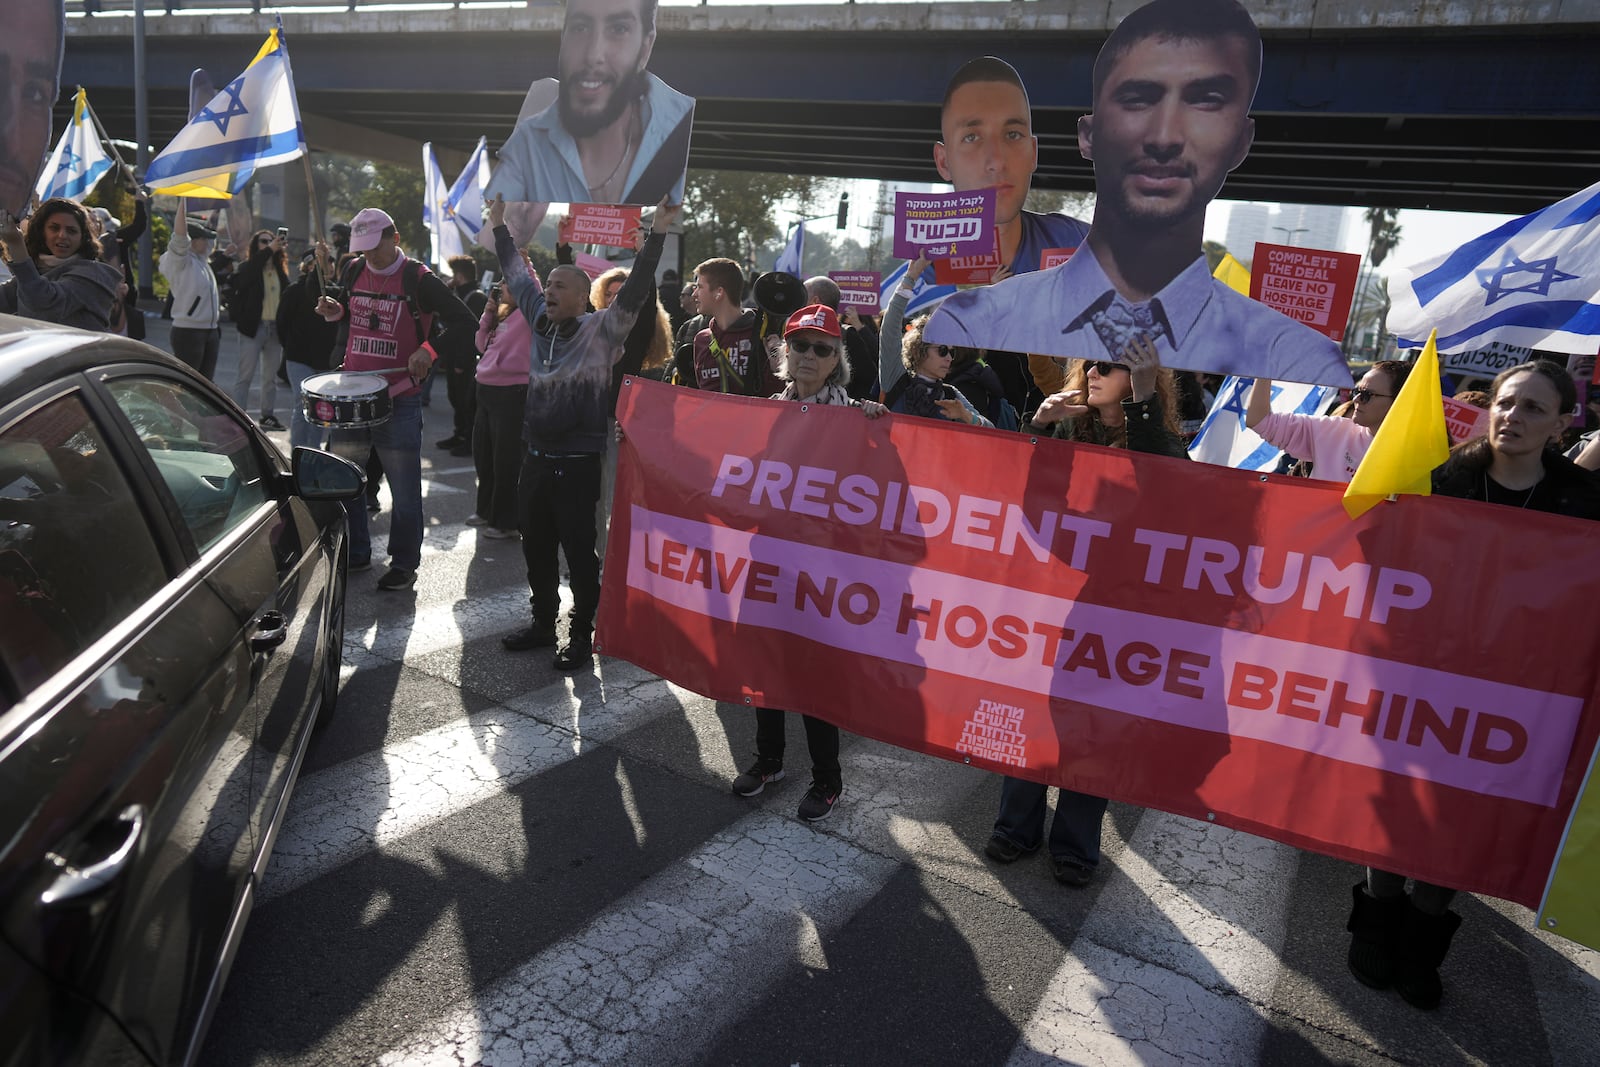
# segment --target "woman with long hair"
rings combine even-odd
[[[26,223],[26,232],[10,217],[0,227],[0,244],[14,277],[0,285],[0,311],[28,318],[95,331],[108,331],[122,276],[119,269],[101,261],[98,228],[86,209],[74,200],[54,197],[44,202]]]
[[[1119,354],[1118,362],[1077,361],[1068,372],[1066,389],[1047,397],[1033,416],[1028,430],[1072,441],[1183,458],[1188,457],[1177,420],[1175,383],[1171,371],[1161,366],[1155,344],[1141,335]],[[1080,888],[1089,884],[1099,863],[1101,828],[1107,803],[1106,799],[1061,788],[1048,843],[1054,878],[1063,885]],[[1047,788],[1044,784],[1007,777],[1002,785],[1000,809],[984,854],[999,863],[1009,863],[1038,849],[1044,837]]]
[[[1432,476],[1433,494],[1600,521],[1600,477],[1563,456],[1554,446],[1569,425],[1578,401],[1577,388],[1563,367],[1543,360],[1510,367],[1493,380],[1487,433],[1458,445]],[[1417,880],[1408,895],[1405,875],[1368,868],[1364,881],[1352,886],[1353,906],[1346,928],[1352,935],[1347,962],[1356,979],[1377,990],[1393,986],[1406,1002],[1425,1010],[1436,1008],[1444,990],[1438,969],[1462,920],[1448,909],[1456,891]]]
[[[285,237],[260,229],[251,239],[247,261],[236,272],[230,314],[242,338],[238,371],[230,394],[240,407],[248,411],[251,388],[259,365],[262,372],[260,427],[271,430],[285,429],[274,413],[278,367],[283,355],[277,327],[277,314],[282,295],[289,286]]]

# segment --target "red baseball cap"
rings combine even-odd
[[[784,337],[803,329],[815,330],[836,338],[842,337],[838,314],[831,308],[822,304],[812,304],[798,310],[789,318],[783,332]]]

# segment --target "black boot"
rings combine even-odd
[[[1419,1009],[1432,1010],[1439,1005],[1442,995],[1442,984],[1438,969],[1447,954],[1452,938],[1463,922],[1458,914],[1447,911],[1439,915],[1427,914],[1408,902],[1400,929],[1395,960],[1394,981],[1395,988],[1406,1002]]]
[[[1375,989],[1386,989],[1394,982],[1396,969],[1396,949],[1401,925],[1410,904],[1404,895],[1388,898],[1376,898],[1366,893],[1365,883],[1357,883],[1352,889],[1353,909],[1347,923],[1347,929],[1353,935],[1348,957],[1348,965],[1353,975],[1363,984]]]

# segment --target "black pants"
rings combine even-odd
[[[802,715],[809,752],[813,766],[813,777],[818,784],[837,788],[842,785],[841,770],[839,762],[840,732],[836,726],[811,716]],[[764,761],[782,762],[785,748],[785,711],[761,707],[756,710],[757,725],[756,732],[757,757]]]
[[[221,334],[220,327],[204,328],[173,326],[170,330],[170,343],[173,355],[196,370],[207,379],[213,380],[218,360]]]
[[[519,475],[527,450],[522,441],[522,424],[528,387],[524,385],[491,386],[479,384],[477,388],[476,418],[472,436],[472,448],[477,480],[476,513],[496,528],[510,530],[518,527],[518,493]]]
[[[599,597],[599,563],[596,553],[596,511],[601,485],[601,454],[593,453],[561,457],[540,456],[525,452],[517,490],[518,518],[531,596],[533,626],[538,629],[554,628],[559,609],[559,549],[567,560],[574,603],[570,616],[570,641],[580,645],[590,640]]]
[[[468,441],[473,439],[476,417],[477,397],[474,365],[469,364],[460,368],[451,365],[445,370],[448,401],[453,408],[454,435]]]

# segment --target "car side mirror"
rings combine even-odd
[[[354,498],[365,492],[366,476],[362,469],[352,462],[320,450],[298,445],[292,452],[292,474],[296,494],[306,500],[340,501]]]

